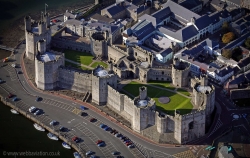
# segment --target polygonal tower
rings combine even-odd
[[[189,80],[188,82],[188,77],[190,70],[190,65],[187,63],[185,63],[181,61],[177,58],[174,58],[173,62],[172,71],[172,81],[173,85],[177,86],[178,87],[184,87],[188,86]]]
[[[37,22],[31,22],[31,18],[28,16],[27,16],[24,18],[25,26],[26,47],[26,54],[25,52],[26,57],[32,60],[35,60],[35,56],[37,55],[37,47],[36,49],[37,43],[40,39],[41,40],[45,39],[46,43],[46,48],[48,49],[50,48],[51,36],[50,21],[49,14],[42,14],[42,18],[41,21]]]
[[[105,32],[96,32],[92,34],[90,38],[91,42],[91,54],[96,57],[99,58],[107,58],[108,56],[108,47],[107,43],[108,45],[107,38],[107,32],[103,31]]]
[[[192,101],[200,110],[205,110],[206,116],[206,126],[208,126],[210,125],[212,120],[211,119],[211,115],[214,110],[215,104],[215,90],[214,86],[212,86],[208,85],[208,79],[206,75],[204,75],[200,77],[201,79],[200,83],[198,83],[194,86],[193,91],[194,98],[193,96]]]
[[[117,75],[116,75],[111,72],[109,72],[103,68],[104,67],[98,65],[96,69],[93,70],[92,79],[92,102],[97,104],[100,105],[104,105],[107,103],[108,93],[108,85],[109,85],[115,89],[117,88]]]
[[[57,87],[58,77],[58,67],[63,66],[64,66],[64,57],[63,53],[51,51],[46,51],[46,41],[44,40],[39,40],[36,45],[37,47],[36,53],[37,52],[38,52],[35,59],[35,82],[37,86],[37,88],[44,90],[52,90]]]
[[[134,102],[134,109],[132,125],[133,130],[139,132],[144,129],[148,127],[150,125],[154,125],[155,123],[155,101],[147,96],[147,87],[143,87],[145,86],[139,88],[139,93],[140,93],[138,97],[135,97]]]

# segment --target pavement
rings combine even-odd
[[[34,106],[43,110],[44,114],[36,117],[45,124],[49,125],[49,121],[55,120],[59,121],[59,125],[55,126],[53,130],[58,130],[61,125],[70,129],[70,132],[63,133],[65,137],[70,139],[75,135],[83,139],[84,141],[78,144],[80,149],[83,151],[93,150],[99,157],[113,157],[111,154],[112,151],[119,151],[122,156],[130,158],[135,157],[154,157],[158,158],[175,157],[171,155],[189,151],[189,147],[185,146],[176,147],[172,145],[164,144],[159,144],[149,140],[134,132],[112,118],[106,115],[91,105],[68,97],[52,93],[44,92],[35,88],[31,83],[31,82],[28,78],[22,63],[22,54],[25,50],[25,44],[21,44],[17,49],[17,53],[13,57],[15,63],[21,67],[17,68],[10,67],[11,63],[5,63],[9,65],[0,68],[0,77],[7,82],[0,84],[0,92],[5,94],[7,96],[8,92],[15,94],[20,100],[16,102],[12,102],[19,108],[21,108],[27,111],[29,107]],[[102,130],[98,126],[103,123],[115,129],[132,140],[137,147],[133,149],[129,149],[118,139],[109,133]],[[88,108],[87,112],[89,116],[80,116],[79,106],[83,105]],[[99,139],[106,141],[106,146],[100,148],[94,143]],[[89,119],[93,117],[98,120],[94,123],[90,123]],[[43,100],[39,102],[35,101],[37,96],[43,97]],[[16,74],[20,69],[23,73],[21,74]],[[11,102],[13,100],[7,100]]]

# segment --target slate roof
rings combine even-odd
[[[245,75],[243,74],[241,74],[237,76],[236,75],[235,79],[234,79],[229,82],[230,86],[232,84],[240,84],[244,82],[245,80]]]
[[[110,18],[108,18],[99,14],[95,13],[97,14],[95,14],[89,18],[102,22],[107,23],[111,23],[115,21],[114,19]]]
[[[197,14],[178,4],[170,0],[167,1],[167,2],[163,4],[164,9],[165,8],[169,7],[172,12],[173,13],[177,16],[184,18],[184,19],[189,21],[190,23],[191,19],[191,18],[195,17],[197,19],[201,16]]]
[[[154,17],[155,18],[157,22],[162,22],[162,20],[163,20],[170,16],[171,12],[172,13],[169,7],[167,7],[162,9],[161,9],[153,14],[152,13],[152,17]]]
[[[172,31],[163,26],[158,27],[158,30],[163,33],[172,37],[178,40],[183,42],[197,35],[198,33],[198,32],[194,26],[193,25],[189,25],[189,26],[183,28],[175,32]]]
[[[115,4],[117,3],[114,4],[109,6],[105,9],[112,15],[115,15],[119,13],[120,12],[124,11],[126,9],[123,5],[119,4]]]
[[[238,66],[241,68],[242,68],[250,64],[250,56],[246,56],[248,57],[242,59],[238,62]]]
[[[227,67],[223,67],[223,68],[218,71],[220,72],[215,71],[215,72],[218,76],[222,77],[232,72],[234,70],[229,66],[225,66]]]
[[[197,0],[186,0],[178,4],[190,10],[191,9],[196,7],[202,4],[202,2]]]
[[[250,81],[250,70],[249,70],[244,73],[246,78],[248,81],[249,83]]]
[[[162,22],[161,21],[154,17],[150,15],[146,14],[142,15],[144,16],[139,17],[138,21],[139,20],[140,21],[147,20],[151,22],[154,27],[156,27],[158,23]]]
[[[198,29],[201,30],[209,26],[212,22],[212,21],[208,15],[203,15],[203,16],[195,20],[195,24]]]
[[[218,11],[211,14],[209,16],[213,24],[218,23],[221,19],[226,18],[230,16],[230,13],[226,10],[222,10],[224,11]]]
[[[75,15],[69,12],[65,12],[64,15],[65,16],[71,19],[75,19]]]
[[[131,29],[133,33],[133,35],[137,37],[138,40],[139,38],[139,40],[144,38],[146,36],[154,32],[155,30],[155,28],[150,21],[146,20],[144,20],[140,22],[133,26]]]
[[[244,41],[245,41],[246,38],[250,37],[250,32],[247,33],[243,35],[241,35],[241,37],[231,42],[224,47],[222,48],[225,49],[230,49],[235,47],[239,45],[239,44],[242,45],[240,43]]]
[[[75,25],[76,26],[84,24],[81,22],[81,21],[73,19],[71,19],[67,20],[64,24]]]
[[[225,2],[218,0],[212,0],[210,3],[218,7],[223,9],[224,8],[226,7],[226,2]]]
[[[171,48],[168,48],[164,50],[160,53],[163,57],[167,57],[166,56],[173,52]]]

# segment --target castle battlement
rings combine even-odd
[[[116,94],[121,96],[125,96],[125,94],[123,94],[118,91],[109,85],[108,86],[108,90],[111,91]]]
[[[65,67],[59,67],[60,71],[64,71],[66,73],[73,73],[80,76],[85,76],[87,78],[93,77],[91,75],[92,71],[91,70],[91,74],[89,70],[80,70],[84,72],[80,72],[76,70]]]
[[[126,54],[128,53],[118,47],[114,45],[111,45],[110,47],[116,50],[117,51],[118,51],[124,54]]]
[[[181,115],[183,120],[192,119],[196,117],[202,116],[205,115],[205,110],[201,110],[193,112],[183,115]]]
[[[148,55],[152,55],[152,53],[146,50],[145,50],[142,48],[136,45],[133,47],[138,50],[143,52],[144,53]]]

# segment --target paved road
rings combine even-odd
[[[98,126],[101,122],[108,125],[117,130],[124,135],[130,138],[143,153],[147,157],[155,157],[160,158],[171,157],[171,155],[190,150],[186,147],[174,147],[160,146],[156,144],[143,139],[131,131],[116,123],[112,121],[108,118],[95,111],[94,112],[91,108],[86,112],[90,115],[85,117],[79,116],[79,111],[74,108],[79,106],[84,103],[80,103],[72,100],[61,97],[62,96],[50,95],[42,92],[31,87],[23,74],[16,74],[16,71],[23,69],[21,68],[17,68],[15,69],[8,65],[7,66],[0,68],[0,77],[4,80],[6,80],[6,83],[0,85],[0,91],[4,91],[2,90],[5,89],[9,92],[16,94],[22,100],[16,102],[16,106],[28,109],[31,106],[35,106],[44,110],[45,114],[37,117],[42,120],[47,124],[52,120],[58,120],[60,123],[60,125],[54,129],[57,130],[59,126],[63,126],[67,127],[72,130],[64,135],[70,138],[75,135],[80,137],[85,140],[79,146],[85,150],[91,150],[95,151],[98,156],[105,157],[110,157],[111,151],[118,150],[123,156],[131,158],[132,157],[143,157],[137,148],[133,149],[129,149],[119,140],[111,134],[100,129]],[[25,48],[24,43],[17,49],[18,53],[12,58],[16,59],[16,63],[21,65],[21,60],[20,62],[21,54]],[[101,139],[106,141],[107,146],[103,148],[100,148],[95,145],[95,140]],[[92,117],[96,117],[98,121],[95,123],[90,123],[89,120]],[[36,102],[35,99],[37,95],[44,99],[40,102]]]

